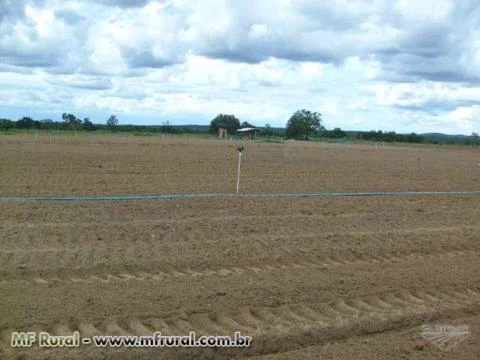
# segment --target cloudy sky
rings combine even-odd
[[[62,112],[72,112],[83,118],[89,116],[94,122],[103,123],[110,114],[116,114],[122,123],[157,124],[167,120],[175,124],[197,123],[206,124],[218,113],[232,113],[257,125],[284,126],[293,111],[304,108],[321,112],[327,128],[338,127],[351,130],[394,130],[398,132],[436,132],[469,134],[480,131],[480,2],[476,0],[349,1],[287,0],[163,0],[0,0],[0,116],[14,119],[26,115],[39,119],[46,118],[59,119]]]

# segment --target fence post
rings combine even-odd
[[[239,193],[240,179],[241,165],[242,153],[244,149],[244,146],[239,146],[238,145],[237,150],[239,153],[238,163],[237,174],[236,192],[237,196]]]

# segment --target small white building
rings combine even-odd
[[[218,130],[218,138],[221,139],[226,139],[228,135],[226,129],[222,127],[219,127]]]

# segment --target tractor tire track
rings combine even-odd
[[[71,247],[78,243],[87,244],[116,244],[120,242],[143,241],[149,241],[160,243],[200,241],[202,239],[218,239],[220,234],[228,234],[228,238],[236,238],[254,236],[262,237],[273,236],[310,236],[327,233],[356,232],[364,233],[402,231],[406,229],[445,229],[476,230],[480,228],[476,217],[457,219],[454,214],[444,220],[433,217],[415,216],[415,214],[392,221],[394,215],[383,214],[379,216],[374,214],[361,214],[357,216],[350,216],[346,217],[342,215],[328,216],[321,220],[325,216],[307,215],[279,216],[263,219],[263,217],[253,219],[246,225],[241,219],[229,220],[224,219],[201,221],[195,220],[187,222],[168,221],[150,224],[142,222],[136,222],[132,224],[107,225],[80,225],[75,227],[73,232],[71,227],[56,226],[48,227],[31,225],[23,227],[0,227],[0,234],[3,246],[27,248],[37,248],[41,238],[43,244],[49,247]],[[309,231],[299,231],[299,229],[309,229]]]
[[[236,275],[243,275],[290,271],[321,271],[343,266],[363,266],[371,264],[393,264],[412,260],[417,261],[423,261],[435,259],[440,260],[455,257],[480,257],[480,252],[470,249],[443,250],[426,254],[424,253],[412,252],[401,254],[375,255],[357,255],[353,254],[349,257],[336,255],[327,256],[314,262],[305,260],[275,264],[257,264],[209,269],[172,269],[161,271],[148,271],[117,273],[108,273],[72,276],[61,275],[53,277],[40,277],[30,278],[26,277],[10,279],[0,279],[0,286],[9,284],[42,285],[73,283],[85,283],[85,284],[138,281],[162,281],[168,278],[183,278],[216,277],[226,277]]]
[[[254,234],[237,237],[227,236],[221,239],[212,239],[211,244],[217,248],[219,254],[223,254],[233,247],[238,247],[236,258],[241,260],[241,248],[247,246],[262,253],[264,249],[272,249],[272,243],[277,244],[274,249],[276,257],[281,258],[287,256],[300,256],[305,259],[305,249],[308,249],[309,257],[321,257],[326,253],[342,251],[355,247],[358,254],[367,251],[358,246],[364,241],[369,247],[369,254],[372,249],[381,254],[387,249],[391,252],[403,252],[423,246],[429,248],[433,246],[441,250],[480,250],[475,241],[477,227],[453,227],[427,228],[423,227],[415,229],[404,229],[388,231],[357,231],[353,232],[349,231],[290,235],[272,235]],[[92,241],[81,247],[48,246],[41,248],[18,248],[0,249],[0,261],[4,266],[4,271],[13,271],[23,264],[30,264],[49,268],[53,263],[57,268],[86,267],[111,264],[135,264],[141,257],[143,263],[158,263],[160,259],[173,267],[181,264],[172,264],[170,254],[177,253],[183,253],[191,248],[194,240],[186,242],[172,241],[160,241],[156,236],[151,236],[127,245],[117,244],[110,246],[97,241],[94,247]],[[202,254],[211,256],[207,249],[199,248],[195,256],[184,261],[190,263],[195,263]],[[437,234],[444,235],[439,241]],[[456,238],[455,244],[450,240]]]
[[[252,355],[281,352],[317,344],[378,332],[401,329],[420,324],[426,319],[432,320],[471,311],[477,311],[480,306],[480,289],[464,288],[463,289],[425,290],[403,289],[393,292],[368,296],[360,298],[336,299],[327,303],[300,303],[286,304],[275,307],[244,307],[231,312],[196,313],[180,316],[173,314],[163,317],[147,316],[140,318],[109,318],[93,322],[80,320],[60,321],[50,324],[39,324],[28,327],[25,331],[46,331],[55,335],[64,335],[79,331],[82,337],[91,337],[97,335],[147,335],[159,330],[164,335],[186,335],[191,331],[196,331],[197,335],[229,335],[236,331],[253,337],[253,343],[250,348],[236,349],[236,354]],[[0,348],[10,354],[19,354],[10,347],[10,334],[15,329],[2,329],[0,339]],[[47,352],[50,350],[34,348],[23,353],[33,355],[36,351]]]

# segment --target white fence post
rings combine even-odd
[[[239,194],[240,178],[241,167],[242,151],[244,150],[244,146],[238,146],[237,149],[239,153],[238,163],[237,174],[236,192],[237,196]]]
[[[240,179],[241,163],[242,152],[239,152],[238,166],[237,175],[236,193],[237,194],[239,194]]]

